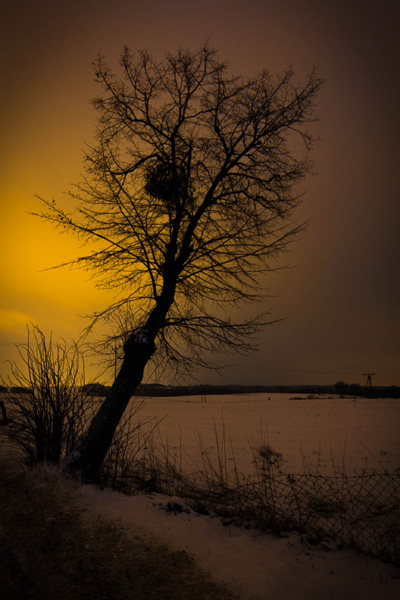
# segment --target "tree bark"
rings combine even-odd
[[[123,363],[108,395],[92,421],[86,434],[67,459],[67,468],[76,471],[81,471],[82,479],[86,482],[95,481],[98,477],[98,473],[105,456],[111,444],[117,426],[135,390],[142,380],[145,366],[155,350],[154,340],[148,339],[141,339],[133,335],[124,345],[124,358]]]
[[[0,401],[0,409],[2,416],[2,420],[0,421],[0,425],[4,425],[4,426],[8,425],[10,421],[8,418],[5,405],[3,401],[1,399]]]

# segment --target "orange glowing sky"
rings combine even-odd
[[[322,138],[314,150],[316,176],[306,179],[304,201],[298,212],[299,221],[309,219],[311,224],[284,259],[294,267],[270,278],[271,297],[267,303],[275,318],[285,317],[285,323],[266,329],[259,354],[247,360],[233,356],[222,380],[213,374],[200,374],[201,382],[259,384],[333,383],[339,379],[364,384],[363,372],[376,372],[374,384],[400,385],[399,192],[399,82],[398,73],[400,10],[399,1],[385,0],[284,0],[94,0],[65,2],[17,0],[3,3],[1,53],[1,162],[0,371],[6,373],[5,359],[14,356],[13,343],[26,340],[25,322],[31,320],[56,336],[77,337],[85,322],[78,316],[101,307],[108,298],[93,287],[86,273],[43,270],[76,254],[76,241],[59,234],[27,213],[40,207],[35,195],[69,202],[63,194],[81,179],[83,145],[91,143],[96,118],[89,101],[97,94],[90,63],[100,50],[113,65],[125,44],[134,50],[145,48],[161,59],[165,51],[175,51],[180,44],[195,50],[207,39],[230,64],[232,72],[249,76],[266,67],[276,72],[291,63],[300,79],[315,65],[326,82],[319,97],[317,134]]]

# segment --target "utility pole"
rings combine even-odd
[[[374,373],[363,373],[363,374],[366,378],[366,382],[365,387],[366,391],[371,390],[373,389],[372,382],[372,377],[376,374]]]

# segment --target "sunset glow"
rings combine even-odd
[[[14,344],[26,341],[26,322],[36,323],[56,337],[77,338],[87,322],[79,316],[105,307],[112,297],[96,288],[88,273],[67,269],[48,270],[79,255],[79,242],[29,214],[41,210],[40,201],[35,195],[57,202],[66,209],[74,210],[67,192],[83,178],[83,147],[92,143],[97,118],[89,101],[98,93],[90,63],[100,51],[115,68],[124,44],[134,50],[147,49],[158,58],[182,45],[196,50],[207,38],[233,73],[251,76],[265,67],[275,72],[291,64],[299,81],[315,66],[325,81],[315,110],[320,119],[312,131],[321,138],[313,150],[314,169],[303,185],[304,200],[296,215],[299,222],[310,221],[308,228],[277,265],[295,267],[271,275],[266,283],[270,294],[263,307],[271,310],[271,318],[286,320],[265,330],[260,351],[252,358],[231,357],[223,378],[213,373],[198,373],[202,383],[279,384],[334,383],[339,380],[364,384],[363,372],[374,372],[376,385],[400,385],[399,246],[398,89],[397,72],[399,9],[398,2],[340,2],[253,0],[192,2],[151,0],[147,3],[124,0],[57,3],[41,0],[35,3],[19,0],[4,10],[1,60],[3,93],[0,101],[3,118],[1,152],[0,232],[2,259],[0,263],[0,374],[7,374],[6,360],[15,357]]]

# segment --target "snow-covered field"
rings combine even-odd
[[[201,402],[201,397],[145,398],[137,419],[155,418],[160,420],[153,442],[168,445],[170,452],[181,456],[185,468],[194,470],[194,461],[201,461],[199,435],[205,450],[215,457],[217,453],[217,438],[219,445],[225,439],[228,463],[232,464],[232,448],[238,468],[248,474],[254,467],[250,448],[267,444],[283,456],[282,470],[288,473],[303,472],[305,465],[324,474],[331,474],[338,468],[350,475],[363,469],[394,472],[400,468],[400,401],[388,399],[378,400],[329,398],[325,397],[293,399],[290,395],[249,394],[226,396],[208,396],[206,402]],[[121,525],[128,536],[139,532],[150,545],[153,540],[190,553],[201,567],[210,572],[212,578],[239,593],[241,600],[318,600],[322,598],[348,600],[393,600],[400,597],[400,570],[393,565],[359,554],[349,547],[337,549],[336,542],[314,545],[301,541],[299,535],[294,532],[287,537],[278,537],[268,532],[225,524],[221,519],[195,513],[189,509],[176,514],[165,510],[170,498],[156,494],[128,496],[106,489],[102,491],[92,484],[75,489],[81,510]],[[62,489],[63,474],[59,472],[57,486]]]
[[[170,454],[175,453],[185,469],[193,471],[201,465],[200,437],[203,448],[215,462],[225,440],[228,463],[232,464],[232,449],[238,469],[247,474],[254,471],[252,448],[267,444],[283,456],[282,472],[291,473],[303,472],[305,468],[326,475],[344,471],[349,475],[367,470],[394,472],[400,468],[400,402],[392,399],[375,400],[319,397],[311,400],[305,395],[298,399],[286,394],[250,394],[226,396],[208,396],[205,403],[200,397],[144,398],[139,419],[156,418],[160,420],[153,443],[166,446]],[[347,600],[389,600],[400,597],[400,570],[375,559],[360,555],[346,546],[339,551],[334,547],[302,543],[298,534],[293,533],[287,538],[280,538],[265,532],[226,525],[219,519],[193,513],[190,509],[176,514],[161,509],[172,499],[155,494],[128,497],[110,490],[99,491],[93,486],[84,486],[81,490],[85,503],[108,519],[115,519],[126,528],[135,527],[173,547],[187,550],[217,581],[229,586],[240,594],[241,600],[317,600],[324,598]]]
[[[194,470],[201,465],[200,438],[211,459],[216,460],[218,446],[225,440],[228,467],[235,463],[239,471],[248,474],[254,470],[252,449],[266,444],[282,455],[281,471],[288,473],[301,473],[305,470],[326,475],[342,473],[349,475],[365,471],[394,472],[400,470],[400,401],[393,399],[360,399],[319,396],[311,399],[304,395],[269,394],[207,396],[205,403],[200,396],[149,398],[143,398],[143,406],[139,414],[140,418],[154,417],[160,420],[155,439],[155,443],[168,445],[170,452],[178,455],[185,469]]]
[[[141,419],[153,417],[161,420],[153,443],[168,445],[169,452],[181,456],[184,469],[195,471],[194,461],[201,468],[200,436],[205,451],[216,460],[218,439],[219,449],[225,439],[228,463],[232,464],[232,447],[238,469],[248,474],[254,469],[251,447],[267,444],[283,456],[282,470],[288,473],[303,472],[305,461],[311,469],[327,475],[344,471],[349,475],[366,469],[393,472],[400,468],[400,401],[388,399],[378,400],[334,398],[294,399],[289,395],[250,394],[226,396],[208,396],[205,403],[200,397],[146,398],[139,414]],[[387,600],[399,597],[400,585],[399,570],[378,560],[360,555],[347,546],[339,551],[322,545],[312,546],[300,542],[299,534],[293,533],[287,538],[280,538],[265,532],[222,524],[222,520],[196,514],[189,510],[177,514],[160,509],[171,499],[155,494],[128,497],[106,489],[101,493],[92,486],[86,486],[81,490],[86,503],[107,518],[115,518],[126,527],[140,527],[173,547],[185,549],[218,581],[228,585],[238,592],[243,600],[316,600],[322,598],[349,600]]]

